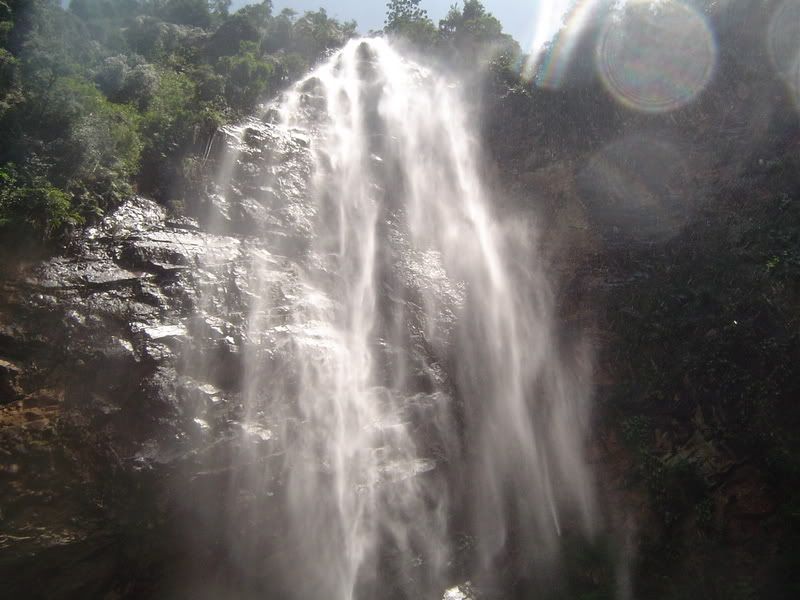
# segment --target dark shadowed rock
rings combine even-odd
[[[62,598],[99,596],[130,585],[126,553],[131,544],[160,543],[172,507],[170,495],[177,492],[175,472],[189,480],[196,456],[223,440],[236,406],[237,354],[233,349],[246,338],[245,308],[250,264],[243,256],[239,239],[202,233],[193,221],[169,219],[162,207],[142,198],[134,198],[75,241],[70,253],[30,267],[2,282],[4,293],[0,302],[0,413],[0,549],[0,597]],[[215,366],[186,376],[189,354],[193,364],[209,363]],[[228,347],[225,360],[219,360],[220,347]],[[47,578],[36,576],[46,568]]]

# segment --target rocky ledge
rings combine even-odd
[[[192,497],[191,485],[199,485],[224,466],[225,441],[241,439],[237,393],[240,348],[248,343],[247,312],[251,270],[268,266],[274,274],[274,297],[294,280],[289,263],[262,250],[251,251],[257,240],[204,233],[192,219],[171,219],[162,207],[137,197],[75,241],[67,254],[22,269],[0,283],[0,454],[0,596],[35,598],[110,597],[137,595],[132,588],[163,577],[163,566],[151,562],[166,550],[154,551],[152,546],[173,538],[164,531],[174,526],[176,496]],[[252,434],[268,440],[267,430],[253,430]]]

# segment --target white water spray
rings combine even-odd
[[[281,551],[293,558],[282,566],[293,595],[304,600],[405,597],[422,598],[441,593],[453,577],[490,572],[512,547],[527,561],[545,561],[554,556],[565,517],[578,528],[589,528],[592,516],[591,480],[583,456],[587,411],[587,370],[580,357],[565,357],[555,338],[551,295],[536,256],[532,228],[525,224],[504,225],[492,216],[491,200],[480,173],[474,129],[460,89],[438,74],[403,58],[385,39],[354,40],[283,97],[270,124],[254,121],[248,125],[286,143],[279,159],[275,148],[259,149],[271,157],[251,179],[260,182],[247,200],[268,208],[279,232],[274,253],[254,254],[253,261],[262,265],[249,317],[251,340],[259,340],[248,352],[245,388],[245,437],[251,444],[274,443],[281,465],[246,482],[256,496],[274,479],[282,483]],[[236,168],[228,161],[221,190],[240,189]],[[276,265],[290,263],[291,285],[276,288]],[[247,126],[232,133],[244,145]],[[305,190],[287,200],[286,190]],[[392,594],[381,587],[391,580]]]

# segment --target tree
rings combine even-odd
[[[465,59],[472,62],[482,54],[496,55],[501,54],[517,55],[520,51],[518,44],[507,34],[503,33],[501,23],[491,13],[487,13],[480,0],[464,0],[463,9],[459,10],[458,5],[453,5],[445,18],[439,22],[439,34],[442,43],[461,55]]]
[[[427,12],[419,6],[421,0],[390,0],[387,5],[387,10],[384,31],[407,39],[418,46],[429,46],[434,44],[436,40],[436,27],[428,16]]]
[[[285,8],[275,17],[271,21],[266,35],[263,42],[265,51],[273,53],[290,46],[292,38],[294,25],[297,19],[297,12],[289,8]]]
[[[45,240],[69,225],[80,223],[82,219],[72,205],[69,195],[51,184],[46,178],[19,171],[14,164],[7,164],[0,167],[0,231],[5,242],[27,241],[31,238]]]
[[[251,21],[252,24],[259,29],[267,27],[272,16],[272,0],[263,0],[260,3],[247,5],[240,9],[236,14],[244,17]]]
[[[141,3],[137,0],[71,0],[69,4],[69,11],[85,21],[95,20],[99,19],[108,21],[132,16],[141,11]]]
[[[408,23],[412,23],[427,20],[428,16],[427,11],[420,7],[420,0],[390,0],[387,5],[387,12],[385,22],[385,29],[388,31],[396,31]]]
[[[161,12],[161,16],[172,23],[192,26],[204,28],[209,26],[211,22],[211,15],[207,0],[167,0]]]
[[[323,8],[313,12],[309,11],[296,21],[293,26],[291,48],[306,57],[311,63],[317,60],[330,50],[341,46],[349,39],[355,35],[356,27],[355,21],[341,23],[337,20],[329,17]]]
[[[248,114],[256,105],[305,72],[310,64],[355,35],[355,23],[337,21],[321,10],[298,15],[288,9],[273,17],[271,0],[249,4],[230,16],[230,0],[71,0],[67,9],[61,0],[0,0],[0,141],[0,245],[5,249],[15,233],[28,241],[50,238],[73,223],[91,219],[132,193],[134,181],[139,191],[175,207],[202,194],[209,144],[219,126]]]
[[[267,96],[274,71],[274,65],[271,61],[261,58],[257,43],[244,41],[240,45],[239,52],[232,55],[221,58],[217,69],[225,81],[224,90],[225,99],[230,106],[236,110],[243,113],[251,111],[259,101],[264,100]]]
[[[226,19],[220,27],[216,30],[207,43],[206,51],[211,59],[232,55],[238,52],[243,42],[253,42],[258,43],[262,39],[263,33],[256,22],[240,11]]]
[[[208,0],[209,10],[216,16],[227,17],[229,14],[230,7],[232,3],[232,0]]]

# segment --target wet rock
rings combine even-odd
[[[252,235],[261,232],[275,229],[281,226],[281,221],[274,216],[267,208],[254,199],[249,197],[245,197],[240,199],[235,208],[235,215],[234,222],[237,223],[239,230]]]
[[[230,231],[233,227],[233,219],[231,215],[231,204],[221,191],[209,195],[206,202],[203,207],[206,227],[211,231]]]
[[[775,491],[765,480],[762,474],[752,466],[742,466],[736,470],[717,493],[717,504],[721,509],[720,513],[728,540],[735,543],[740,543],[762,533],[765,519],[775,512],[778,504]]]
[[[0,597],[101,597],[113,589],[125,589],[127,577],[135,577],[125,563],[125,548],[170,543],[164,513],[200,471],[210,468],[199,459],[212,453],[223,461],[237,407],[236,390],[242,367],[239,347],[247,338],[247,305],[252,268],[277,270],[276,281],[286,281],[287,267],[267,252],[261,262],[245,256],[240,238],[203,232],[194,220],[169,217],[164,209],[144,198],[132,199],[74,241],[68,253],[31,266],[0,282],[0,433]],[[169,549],[162,548],[138,567],[143,569]],[[112,540],[119,553],[104,552]],[[44,568],[49,574],[33,587]]]
[[[23,371],[21,367],[7,360],[0,359],[0,404],[10,403],[22,397],[22,391],[20,381]]]
[[[478,599],[473,589],[471,584],[469,582],[447,590],[441,600],[478,600]]]

